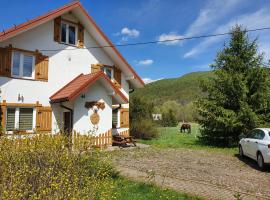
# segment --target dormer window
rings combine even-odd
[[[26,78],[33,78],[34,73],[35,61],[35,56],[33,55],[22,52],[14,51],[12,55],[12,75],[13,77]]]
[[[109,67],[106,66],[102,68],[102,71],[111,79],[113,79],[113,69],[110,67]]]
[[[63,21],[62,23],[61,21],[61,42],[67,44],[72,45],[76,45],[76,39],[77,37],[76,28],[77,30],[76,25]]]

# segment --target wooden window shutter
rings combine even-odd
[[[127,128],[129,127],[129,109],[127,108],[122,108],[124,109],[120,109],[120,127]]]
[[[4,129],[5,131],[6,127],[6,113],[7,109],[6,104],[6,102],[5,99],[1,105],[1,116],[0,114],[1,119],[1,123],[2,129]]]
[[[48,71],[49,63],[49,59],[48,57],[43,55],[39,53],[37,53],[36,55],[35,74],[35,79],[38,80],[48,81]]]
[[[101,65],[97,64],[92,64],[91,67],[91,73],[95,73],[101,70]]]
[[[37,107],[36,108],[36,130],[42,132],[50,132],[52,129],[52,111],[51,107],[43,107],[39,106]]]
[[[61,16],[60,16],[54,19],[54,40],[55,42],[59,42],[60,44],[60,39],[61,25]]]
[[[83,48],[84,46],[84,26],[83,28],[82,24],[79,23],[78,26],[78,44],[77,45],[79,48]]]
[[[114,79],[117,83],[116,84],[117,86],[121,87],[121,70],[117,69],[119,68],[114,68]]]
[[[7,47],[5,48],[0,48],[0,76],[10,77],[11,75],[11,66],[12,52],[11,48]]]

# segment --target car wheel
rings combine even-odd
[[[264,169],[265,165],[264,163],[264,159],[261,153],[259,152],[257,155],[257,163],[260,169]]]
[[[239,153],[240,157],[244,157],[244,153],[241,145],[239,145]]]

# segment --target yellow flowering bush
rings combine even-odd
[[[115,173],[109,161],[108,157],[96,150],[77,151],[68,147],[66,138],[60,135],[54,136],[45,136],[20,139],[16,139],[0,138],[0,199],[14,200],[21,199],[112,199],[114,195],[113,192],[113,176]]]

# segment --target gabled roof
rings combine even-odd
[[[101,39],[103,43],[99,42],[98,38],[95,38],[97,42],[101,43],[100,46],[113,46],[108,49],[112,50],[114,55],[118,57],[120,61],[124,64],[133,75],[135,80],[134,84],[138,87],[140,87],[144,86],[144,82],[143,81],[129,64],[120,53],[114,46],[112,42],[109,39],[102,31],[98,26],[93,19],[87,12],[83,7],[79,1],[75,1],[73,2],[65,5],[53,11],[47,13],[34,19],[28,21],[12,28],[6,30],[2,32],[0,32],[0,42],[15,36],[21,33],[36,27],[61,15],[70,11],[74,10],[74,11],[79,9],[80,12],[86,20],[84,20],[91,24],[91,28],[88,30],[92,30],[100,36],[100,41]],[[104,48],[102,49],[107,50],[108,48]]]
[[[101,79],[105,80],[106,85],[107,85],[111,88],[112,88],[115,93],[114,95],[116,95],[115,98],[119,98],[123,101],[118,103],[128,103],[128,99],[125,96],[112,82],[102,71],[94,73],[88,74],[87,75],[81,74],[75,78],[54,94],[50,97],[51,103],[57,103],[61,102],[70,101],[76,99],[80,94],[84,92],[92,85],[97,81]]]

